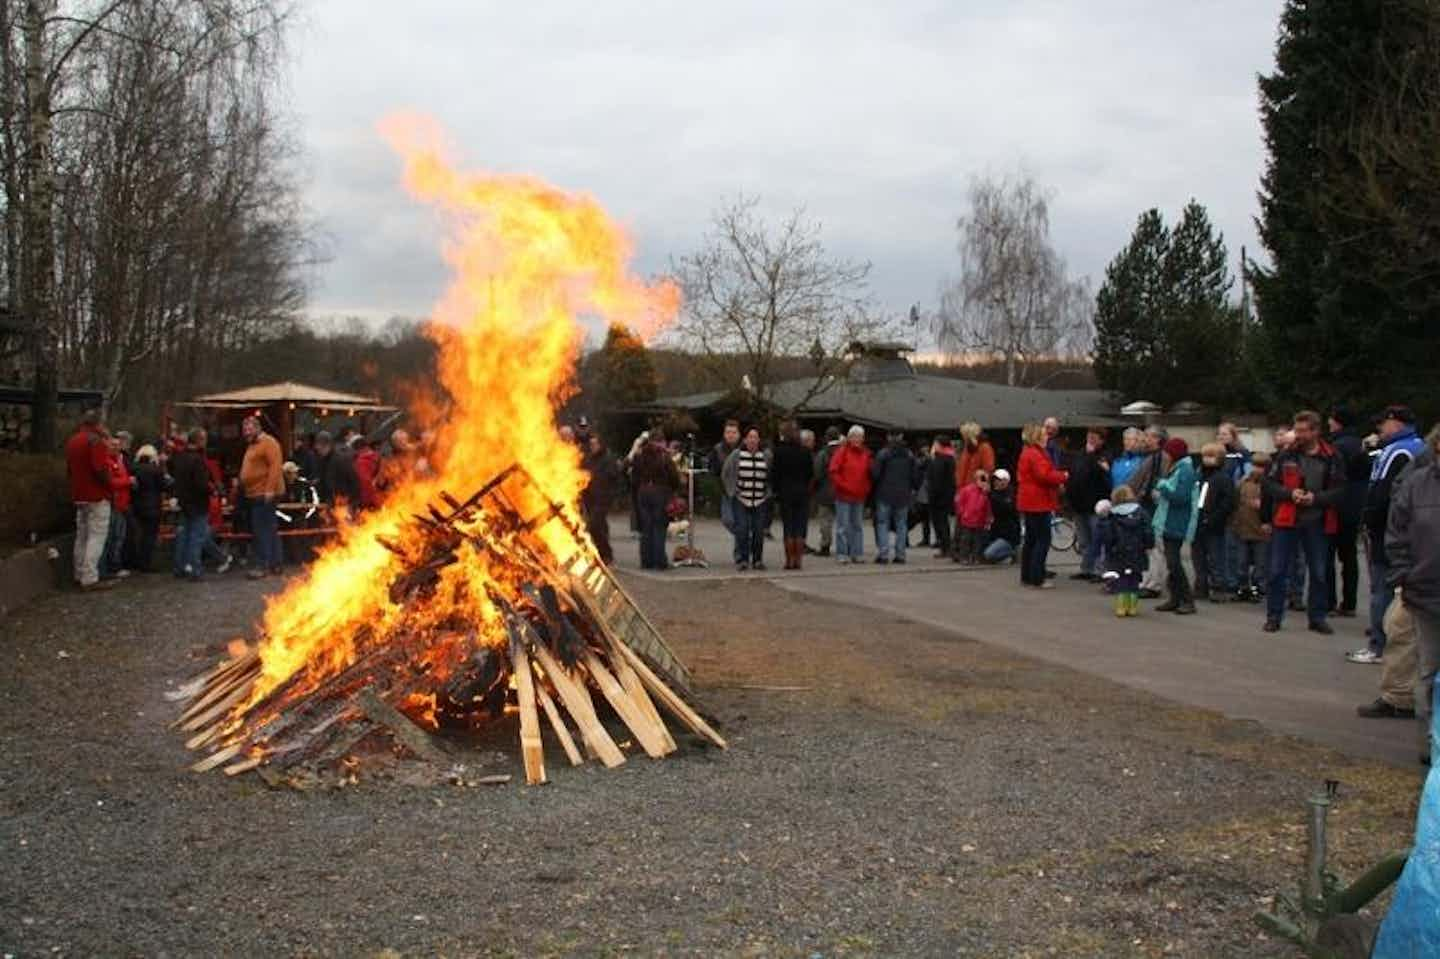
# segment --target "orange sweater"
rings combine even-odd
[[[267,493],[278,495],[284,493],[283,460],[278,441],[268,434],[262,433],[255,442],[248,445],[243,459],[239,478],[246,497],[257,499]]]
[[[993,447],[988,441],[981,440],[974,449],[964,444],[956,459],[956,488],[958,492],[969,485],[973,485],[976,471],[984,470],[987,475],[993,474],[995,467],[995,455]]]

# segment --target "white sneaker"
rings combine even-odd
[[[1375,653],[1367,647],[1345,653],[1345,657],[1348,662],[1359,664],[1373,665],[1383,663],[1383,656]]]
[[[131,576],[131,570],[127,569],[120,569],[114,574],[116,579],[124,579]]]
[[[227,554],[224,560],[217,568],[217,574],[224,574],[232,567],[234,559],[232,555]]]

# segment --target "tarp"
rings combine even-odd
[[[1440,776],[1432,764],[1422,792],[1413,848],[1397,885],[1392,904],[1381,926],[1372,955],[1373,959],[1432,959],[1440,956]],[[1440,697],[1435,697],[1430,731],[1431,755],[1436,755],[1436,745],[1440,738]],[[1436,683],[1435,692],[1440,694],[1440,683]]]

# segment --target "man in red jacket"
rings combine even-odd
[[[99,565],[105,546],[110,524],[110,456],[99,410],[85,412],[79,425],[64,446],[71,498],[76,510],[76,535],[73,558],[75,578],[83,589],[92,590],[113,585],[115,581],[101,581],[99,574]]]
[[[865,444],[865,432],[862,426],[853,425],[848,432],[846,441],[831,455],[828,470],[835,496],[835,553],[839,564],[863,562],[863,517],[864,505],[870,491],[872,455]]]

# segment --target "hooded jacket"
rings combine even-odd
[[[871,468],[872,456],[868,448],[863,445],[857,446],[845,441],[831,454],[828,471],[834,490],[836,500],[850,503],[863,502],[868,498],[871,488]]]
[[[1108,571],[1121,575],[1139,573],[1148,569],[1148,551],[1154,547],[1155,539],[1150,517],[1139,503],[1131,502],[1115,506],[1101,526],[1101,537]]]
[[[922,477],[916,458],[907,447],[900,443],[891,442],[875,456],[871,468],[874,493],[877,502],[899,509],[909,508]]]
[[[1370,536],[1373,556],[1383,556],[1385,535],[1393,489],[1397,479],[1424,451],[1424,443],[1413,428],[1406,427],[1389,439],[1373,456],[1364,512],[1364,521]]]
[[[1198,503],[1196,473],[1192,460],[1188,456],[1179,460],[1167,475],[1155,483],[1156,509],[1153,521],[1154,532],[1161,537],[1189,542],[1193,540],[1198,518]]]
[[[928,463],[926,473],[926,483],[928,483],[931,509],[951,509],[957,488],[955,483],[956,465],[952,447],[940,447]]]
[[[990,497],[988,491],[972,481],[955,496],[955,510],[961,528],[973,530],[984,529],[990,525],[993,517]]]
[[[1427,451],[1400,476],[1391,502],[1385,544],[1388,565],[1387,584],[1393,587],[1401,587],[1404,604],[1432,616],[1440,616],[1440,463],[1432,451]]]

